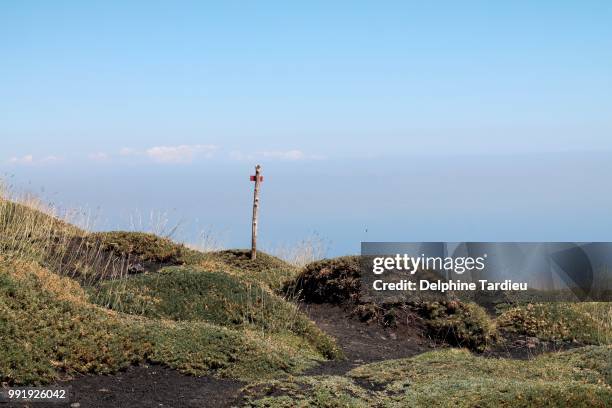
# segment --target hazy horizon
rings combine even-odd
[[[610,241],[612,228],[612,196],[606,188],[612,169],[612,153],[588,153],[532,154],[531,155],[430,157],[397,157],[381,162],[377,160],[361,160],[360,170],[356,172],[350,161],[287,163],[263,162],[264,181],[261,194],[260,239],[263,248],[272,249],[291,245],[315,234],[328,243],[330,256],[358,253],[361,241],[594,241]],[[168,219],[168,226],[182,225],[174,238],[193,243],[201,231],[211,232],[218,243],[226,247],[248,247],[250,243],[250,223],[252,199],[252,184],[248,178],[253,170],[249,164],[235,165],[207,161],[186,166],[119,166],[106,163],[75,171],[75,167],[64,163],[55,165],[50,173],[46,167],[31,166],[16,172],[4,174],[4,178],[18,191],[28,191],[64,209],[79,209],[87,211],[96,229],[149,229],[149,214]]]

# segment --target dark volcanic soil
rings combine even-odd
[[[302,306],[303,311],[324,331],[336,339],[346,355],[346,360],[325,362],[319,366],[307,371],[305,375],[341,375],[359,365],[382,360],[404,358],[419,354],[438,346],[432,341],[422,335],[423,331],[417,322],[406,322],[410,324],[400,324],[395,328],[385,328],[375,323],[368,324],[351,317],[342,307],[326,304],[308,304]]]
[[[54,387],[72,387],[71,403],[73,407],[86,408],[107,408],[118,407],[122,408],[159,407],[229,407],[234,406],[240,389],[244,384],[238,381],[216,379],[208,377],[196,377],[184,375],[175,370],[155,365],[132,367],[115,375],[83,376],[69,381],[55,383]],[[32,407],[70,407],[70,404],[63,405],[37,404]]]

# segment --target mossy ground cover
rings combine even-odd
[[[293,305],[274,293],[270,289],[254,280],[240,279],[235,276],[222,272],[210,272],[197,267],[174,267],[162,269],[159,273],[136,276],[126,279],[104,282],[92,288],[92,301],[120,312],[160,319],[169,319],[177,321],[204,321],[219,325],[237,329],[241,328],[261,331],[265,333],[277,333],[288,332],[306,339],[316,349],[327,358],[337,358],[341,354],[338,347]]]
[[[283,287],[287,282],[291,282],[298,274],[300,269],[278,258],[262,252],[258,252],[255,260],[251,259],[250,251],[246,250],[233,249],[207,253],[198,262],[197,264],[210,270],[216,270],[220,269],[237,276],[252,281],[256,281],[265,285],[276,291],[280,292]],[[291,296],[292,293],[284,293]]]
[[[106,373],[115,371],[143,359],[151,349],[151,345],[140,325],[127,325],[117,316],[89,304],[85,294],[79,285],[68,278],[62,278],[32,263],[22,262],[0,262],[0,365],[0,376],[3,382],[22,384],[43,383],[53,380],[58,372],[75,373]]]
[[[167,238],[162,238],[150,233],[134,232],[115,231],[111,232],[104,232],[92,233],[87,235],[87,244],[101,249],[101,251],[112,252],[121,258],[128,259],[133,263],[140,263],[143,269],[149,270],[155,270],[165,266],[173,265],[192,264],[203,258],[204,254],[198,252],[176,243]]]
[[[511,308],[501,313],[497,320],[500,330],[535,337],[542,340],[557,342],[571,342],[581,344],[612,344],[612,303],[606,302],[572,303],[552,302],[548,303],[529,304]]]
[[[250,251],[235,249],[203,253],[165,238],[148,233],[119,231],[91,233],[62,220],[54,215],[55,211],[32,199],[20,204],[0,197],[0,251],[7,257],[35,260],[57,274],[78,279],[81,283],[88,284],[101,280],[122,278],[128,275],[156,271],[164,267],[184,265],[200,266],[205,270],[220,271],[263,284],[275,290],[280,290],[284,283],[294,278],[300,270],[276,257],[259,252],[256,260],[250,260]]]
[[[361,366],[353,370],[346,376],[299,377],[250,385],[246,390],[246,405],[258,407],[330,407],[334,406],[357,407],[429,407],[433,406],[480,407],[608,407],[612,402],[611,376],[612,364],[612,348],[608,346],[592,346],[565,352],[546,354],[527,361],[523,360],[496,359],[476,356],[464,349],[449,349],[425,353],[409,359],[393,360]]]
[[[86,293],[78,283],[68,278],[59,276],[31,262],[13,262],[1,261],[0,266],[0,336],[3,340],[0,345],[0,380],[12,384],[28,384],[47,383],[62,375],[111,373],[133,364],[147,361],[160,363],[190,374],[201,375],[209,374],[251,380],[300,372],[325,358],[306,338],[288,331],[270,332],[245,328],[233,329],[206,322],[177,322],[170,320],[132,316],[108,310],[90,303]]]
[[[15,384],[47,383],[64,375],[113,373],[130,365],[149,361],[162,364],[192,375],[216,375],[248,380],[297,373],[325,359],[338,357],[340,353],[334,342],[298,311],[296,307],[272,292],[266,282],[258,282],[253,271],[279,267],[290,268],[280,260],[260,254],[258,261],[243,260],[239,251],[210,254],[199,253],[167,239],[148,234],[127,232],[89,233],[36,208],[0,199],[0,332],[0,381]],[[133,275],[126,264],[142,263],[145,269]],[[216,266],[214,273],[201,266],[212,259]],[[164,265],[192,265],[167,269],[159,272]],[[251,270],[241,270],[243,262]],[[104,305],[92,303],[91,298]]]
[[[316,365],[324,359],[305,339],[289,332],[263,334],[259,331],[251,330],[233,330],[203,322],[182,322],[165,321],[161,322],[148,322],[153,330],[151,336],[154,347],[148,361],[159,363],[191,375],[204,375],[211,374],[222,377],[250,381],[263,378],[276,378],[301,372]]]

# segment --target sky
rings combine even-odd
[[[2,1],[0,13],[0,173],[15,190],[30,191],[65,208],[87,208],[96,214],[96,229],[133,228],[133,219],[155,212],[183,224],[185,240],[193,239],[196,230],[211,229],[227,247],[246,247],[249,243],[251,185],[247,179],[255,163],[262,163],[266,179],[262,191],[261,238],[270,248],[290,244],[315,234],[328,241],[330,255],[358,252],[360,240],[401,241],[612,240],[612,194],[609,190],[612,159],[612,3],[606,1],[468,2],[320,2],[92,1]]]

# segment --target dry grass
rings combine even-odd
[[[221,251],[226,249],[225,245],[218,239],[216,234],[209,229],[203,229],[199,232],[197,241],[194,243],[186,243],[185,245],[189,248],[199,252],[206,253]]]
[[[0,198],[0,247],[5,257],[15,260],[35,260],[60,275],[78,279],[84,283],[90,283],[98,279],[119,278],[127,275],[129,260],[105,251],[101,244],[90,241],[88,231],[71,223],[78,222],[82,225],[89,225],[87,213],[82,211],[59,211],[56,207],[49,205],[30,195],[11,195],[5,191]]]
[[[135,232],[143,232],[166,238],[173,238],[181,228],[183,224],[183,220],[173,222],[168,212],[149,211],[145,216],[144,214],[138,211],[131,214],[129,218],[130,231]]]
[[[273,255],[296,267],[303,267],[310,263],[324,259],[329,249],[329,242],[321,237],[320,235],[315,233],[291,245],[283,245],[266,251]]]

